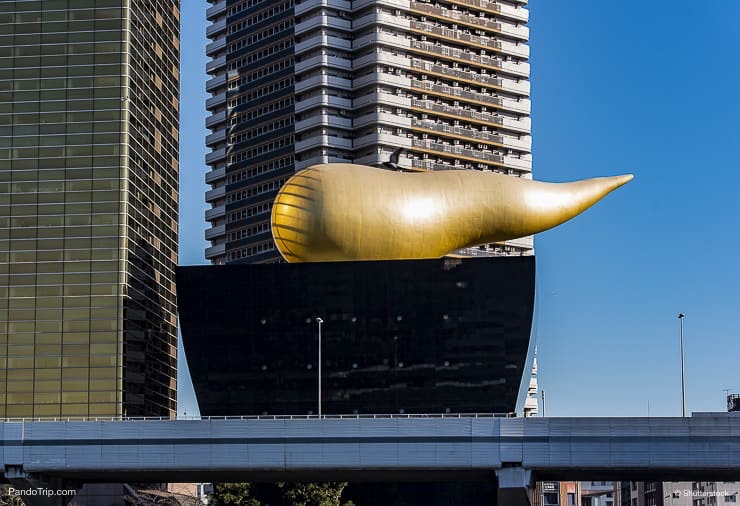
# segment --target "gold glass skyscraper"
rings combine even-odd
[[[171,0],[0,0],[0,417],[166,415],[174,413],[176,392],[176,319],[174,273],[177,260],[179,60],[179,2]]]

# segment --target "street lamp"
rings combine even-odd
[[[322,387],[322,329],[323,319],[318,316],[315,320],[318,325],[318,417],[321,418],[322,414],[322,397],[321,399],[322,391],[321,393]]]
[[[681,380],[682,402],[682,417],[686,417],[685,410],[685,376],[684,353],[683,323],[685,315],[684,313],[679,313],[678,317],[680,324],[680,342],[681,364]]]

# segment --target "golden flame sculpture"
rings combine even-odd
[[[632,179],[632,174],[566,183],[545,183],[488,172],[461,170],[419,172],[399,172],[352,164],[323,164],[310,167],[297,173],[286,182],[277,195],[272,210],[272,231],[278,249],[287,262],[306,262],[437,258],[461,248],[519,238],[550,229],[578,215],[609,193]]]

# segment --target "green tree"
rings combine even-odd
[[[260,501],[252,497],[251,483],[214,483],[214,493],[210,495],[210,505],[217,506],[261,506]]]
[[[345,482],[328,482],[326,483],[279,483],[278,485],[283,491],[283,498],[285,506],[341,506],[341,496],[344,489],[348,484]],[[352,502],[344,503],[344,506],[352,506]]]

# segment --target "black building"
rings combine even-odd
[[[182,337],[202,415],[307,414],[317,412],[317,363],[319,327],[316,318],[322,318],[323,414],[380,413],[513,412],[527,354],[533,312],[535,257],[482,258],[394,261],[180,267],[176,273]]]

